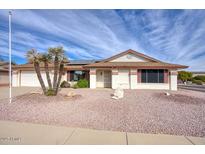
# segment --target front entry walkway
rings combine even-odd
[[[27,123],[23,123],[7,121],[0,121],[0,144],[58,144],[72,144],[95,145],[107,145],[105,144],[112,145],[118,145],[123,144],[123,145],[146,144],[164,144],[168,145],[173,144],[178,144],[182,145],[191,144],[205,144],[205,138],[193,137],[181,136],[177,136],[158,134],[142,134],[138,133],[118,132],[98,130],[88,129],[77,128],[61,127],[57,126],[45,125]]]

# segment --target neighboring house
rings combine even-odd
[[[119,87],[126,89],[156,89],[177,90],[177,70],[187,68],[188,66],[166,63],[132,50],[131,49],[116,55],[104,60],[98,61],[72,61],[65,66],[65,73],[62,78],[62,81],[65,80],[73,84],[79,80],[84,78],[89,80],[90,88],[111,88],[115,89]],[[26,64],[14,66],[13,79],[13,86],[40,86],[35,72],[32,64]],[[46,85],[46,77],[45,72],[42,71],[42,75]],[[51,74],[51,78],[53,78],[52,66],[50,66]]]
[[[7,69],[8,64],[9,63],[5,62],[0,61],[0,87],[4,86],[8,86],[9,84],[9,74],[8,67]]]
[[[205,76],[205,72],[201,72],[203,71],[199,72],[192,72],[193,76],[193,77],[198,76]]]

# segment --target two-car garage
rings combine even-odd
[[[12,82],[13,86],[18,86],[33,87],[40,87],[40,84],[35,71],[18,71],[17,73],[13,72],[13,81],[12,79],[13,83]],[[45,72],[41,72],[42,77],[46,86],[47,86],[47,83],[46,76]],[[50,74],[52,80],[53,77],[53,76],[54,75]]]
[[[21,83],[21,86],[29,86],[27,85],[34,87],[39,87],[40,85],[39,81],[35,72],[33,71],[22,71],[21,74],[21,81],[20,79]],[[44,81],[45,85],[47,85],[46,75],[43,71],[41,74]]]

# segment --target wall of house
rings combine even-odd
[[[137,89],[138,85],[137,84],[138,78],[137,73],[137,69],[130,69],[130,89]]]
[[[164,89],[168,90],[170,87],[168,82],[166,83],[139,83],[138,78],[138,76],[137,69],[126,69],[129,70],[129,77],[130,83],[128,84],[130,84],[128,88],[123,88],[126,89]],[[119,80],[120,76],[119,69],[112,69],[112,88],[115,89],[119,87],[122,87],[122,83],[118,82],[121,80]],[[173,84],[174,86],[174,83]]]
[[[1,71],[0,74],[0,86],[5,86],[9,84],[9,72]]]
[[[13,71],[12,74],[12,85],[13,87],[17,87],[20,86],[19,81],[19,79],[20,71]]]
[[[169,83],[170,88],[169,86],[170,90],[177,90],[177,71],[175,70],[170,70],[170,74],[169,72],[170,76],[169,74],[170,80],[169,78],[170,81],[170,85]]]
[[[111,83],[112,81],[112,88],[115,89],[118,87],[118,69],[112,69],[112,74],[111,79],[112,77]]]
[[[90,70],[90,87],[91,89],[95,89],[96,87],[96,69],[92,68]]]

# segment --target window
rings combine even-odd
[[[86,75],[85,71],[70,71],[70,81],[79,81],[80,79],[84,79],[85,77],[85,73]]]
[[[164,70],[160,69],[160,70],[155,69],[151,69],[147,70],[143,69],[142,71],[141,69],[141,82],[144,83],[164,83]]]

